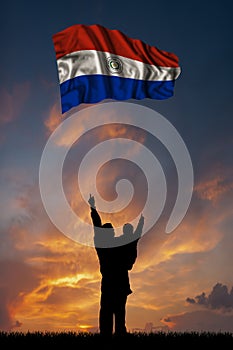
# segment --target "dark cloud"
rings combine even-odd
[[[196,296],[195,299],[197,300],[197,304],[202,305],[206,305],[207,307],[209,303],[208,301],[208,297],[205,296],[207,295],[203,292],[202,294]]]
[[[191,298],[188,297],[186,300],[187,302],[191,304],[195,304],[196,303],[195,299]]]
[[[215,311],[211,310],[197,310],[197,311],[181,313],[176,315],[169,316],[169,322],[164,321],[168,318],[164,318],[162,321],[164,324],[168,323],[169,328],[175,331],[179,331],[184,332],[182,331],[215,332],[233,332],[233,315],[230,313],[219,313]],[[173,325],[169,325],[170,322]]]
[[[230,292],[229,293],[228,288],[227,286],[220,283],[217,283],[213,288],[210,294],[206,295],[204,292],[194,298],[189,298],[189,296],[186,300],[188,303],[193,304],[203,305],[209,308],[214,309],[225,309],[229,310],[233,309],[233,286]]]

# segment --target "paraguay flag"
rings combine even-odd
[[[53,35],[53,43],[55,49],[60,86],[62,113],[66,112],[72,108],[82,103],[96,103],[105,99],[126,100],[130,98],[140,100],[146,98],[162,100],[173,96],[175,80],[177,79],[181,71],[178,63],[178,57],[173,53],[167,52],[145,43],[137,39],[130,38],[118,30],[111,30],[99,25],[87,25],[77,24]]]

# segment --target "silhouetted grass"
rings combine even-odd
[[[64,346],[69,347],[74,346],[78,349],[87,349],[99,346],[103,348],[105,346],[109,349],[130,346],[130,350],[134,347],[143,346],[143,350],[152,349],[156,346],[184,345],[188,346],[209,345],[233,345],[233,333],[221,332],[216,333],[208,332],[170,332],[142,333],[130,333],[122,337],[118,337],[114,335],[108,339],[102,337],[97,333],[58,332],[29,332],[25,333],[19,332],[0,332],[0,343],[1,349],[6,349],[6,346],[16,346],[27,345],[33,349],[32,346],[37,349],[42,346],[49,346],[52,348],[55,346]]]

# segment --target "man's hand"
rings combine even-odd
[[[93,195],[92,197],[91,193],[88,201],[88,203],[89,203],[91,207],[95,209],[96,208],[95,205],[95,199]]]

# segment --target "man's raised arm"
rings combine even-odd
[[[91,216],[93,224],[96,227],[101,227],[102,225],[101,219],[99,214],[98,213],[96,209],[94,196],[91,195],[91,193],[88,201],[89,205],[90,203],[91,211]]]

